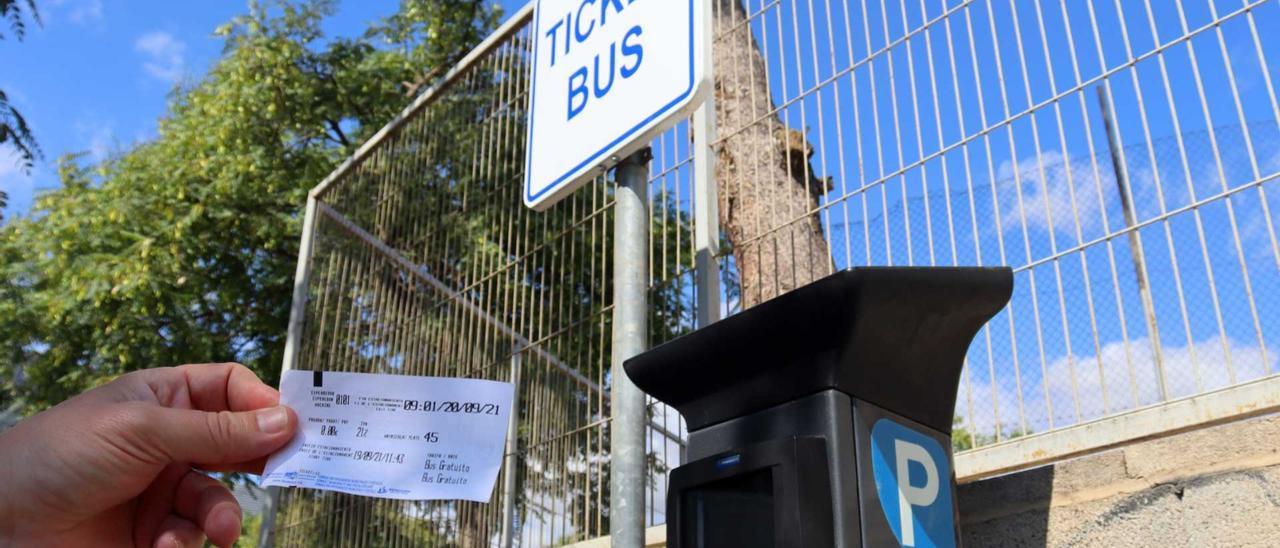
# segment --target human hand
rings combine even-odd
[[[196,469],[261,473],[267,456],[290,441],[298,425],[295,412],[279,404],[279,392],[261,382],[248,368],[238,364],[206,364],[144,370],[130,373],[27,419],[0,435],[0,546],[116,546],[161,547],[200,546],[206,536],[214,545],[230,546],[240,535],[241,512],[229,489]]]

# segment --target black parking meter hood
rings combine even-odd
[[[1013,285],[1012,271],[1007,268],[864,267],[842,271],[647,351],[624,362],[626,373],[641,389],[677,409],[685,417],[689,430],[696,430],[827,389],[835,389],[890,410],[944,433],[950,433],[959,378],[967,348],[981,326],[1009,302]]]

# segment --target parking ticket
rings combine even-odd
[[[314,488],[368,496],[412,500],[455,499],[488,502],[502,462],[513,391],[512,384],[487,380],[393,375],[289,370],[281,376],[281,403],[293,407],[299,418],[299,432],[291,442],[268,459],[263,476],[263,485]]]

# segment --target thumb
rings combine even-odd
[[[251,411],[241,412],[209,412],[185,409],[163,408],[152,423],[153,442],[175,462],[197,462],[207,464],[226,464],[243,462],[267,456],[287,443],[293,436],[297,427],[297,415],[285,405]]]

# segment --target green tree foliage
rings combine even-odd
[[[247,515],[243,517],[240,536],[233,545],[237,548],[252,548],[258,546],[258,540],[261,529],[263,519],[261,515]]]
[[[521,138],[497,139],[495,135],[524,135],[524,102],[512,99],[511,80],[528,73],[520,49],[499,49],[431,100],[387,142],[325,194],[324,201],[442,283],[464,293],[448,296],[394,265],[369,261],[369,247],[327,221],[321,224],[311,274],[312,303],[307,320],[310,333],[326,333],[341,325],[335,346],[332,336],[312,335],[325,344],[304,344],[299,361],[303,369],[352,368],[359,371],[398,372],[411,363],[416,373],[474,375],[496,365],[505,376],[513,341],[495,325],[513,326],[530,338],[552,331],[537,347],[588,378],[595,378],[610,356],[608,304],[612,290],[606,262],[611,250],[611,210],[590,214],[604,203],[569,200],[543,213],[529,214],[520,203]],[[571,436],[549,447],[547,438],[609,416],[598,394],[556,372],[544,355],[527,350],[523,355],[522,395],[537,404],[518,406],[523,439],[530,442],[517,478],[518,509],[523,521],[562,519],[564,501],[581,501],[581,510],[567,515],[578,537],[608,529],[608,433]],[[691,254],[673,243],[690,241],[692,227],[670,197],[653,199],[653,238],[672,243],[655,250],[653,273],[657,282],[651,294],[651,340],[664,342],[692,324],[686,276],[676,275],[691,268]],[[443,502],[430,504],[431,527],[454,545],[482,544],[496,535],[500,522],[492,518],[495,505]],[[339,497],[305,497],[297,493],[288,503],[289,513],[301,521],[325,505],[347,508],[350,513],[371,512],[372,505]],[[347,538],[318,526],[303,537],[311,544],[340,545]],[[456,305],[462,299],[485,311],[486,321]],[[651,458],[650,471],[659,478],[661,463]],[[350,274],[350,265],[362,265],[359,274]]]
[[[248,12],[216,30],[226,41],[223,56],[200,80],[174,91],[156,138],[92,167],[73,156],[60,159],[61,188],[39,196],[32,215],[0,228],[0,380],[4,399],[19,399],[28,411],[41,409],[108,378],[130,370],[188,362],[235,360],[250,366],[269,382],[276,382],[284,339],[305,193],[368,135],[397,113],[406,103],[404,85],[423,71],[404,48],[379,47],[380,31],[354,39],[324,37],[319,24],[333,9],[330,1],[252,4]],[[466,49],[471,44],[434,43],[455,38],[423,22],[401,32],[399,39],[428,51]],[[478,2],[461,1],[434,5],[432,14],[449,8],[461,16],[436,18],[445,22],[463,20],[471,13],[487,23],[496,15]],[[411,22],[409,2],[393,20]]]
[[[250,366],[269,383],[276,383],[288,318],[305,193],[407,103],[405,82],[419,81],[433,67],[422,64],[468,50],[494,25],[499,13],[478,1],[405,2],[397,14],[353,40],[323,36],[319,25],[333,10],[329,1],[251,4],[250,10],[215,31],[226,41],[223,55],[206,76],[174,91],[156,138],[90,167],[78,155],[60,159],[61,188],[39,196],[32,215],[0,228],[0,403],[16,399],[30,413],[129,370],[189,362],[236,360]],[[313,545],[348,545],[352,533],[401,542],[404,530],[417,529],[410,541],[421,542],[434,536],[435,527],[425,522],[407,526],[410,519],[385,504],[363,514],[372,525],[359,533],[330,529],[323,520],[295,531]],[[332,512],[339,500],[317,493],[315,502],[291,506],[292,512]]]
[[[405,82],[411,97],[426,89],[426,84],[455,64],[476,44],[480,43],[498,24],[501,14],[500,10],[488,8],[479,2],[470,2],[460,6],[455,3],[432,0],[403,0],[399,11],[371,29],[369,35],[384,39],[405,53],[413,65],[425,69],[411,82]],[[433,40],[422,40],[422,36],[433,36]]]
[[[480,2],[404,1],[399,12],[356,39],[327,39],[318,29],[329,3],[259,5],[217,30],[227,40],[223,57],[204,78],[175,91],[157,138],[92,167],[76,156],[61,160],[63,188],[40,196],[34,214],[0,230],[0,382],[6,383],[0,397],[19,398],[30,412],[127,370],[179,363],[234,359],[247,364],[269,382],[276,382],[286,330],[304,194],[408,102],[406,95],[438,76],[493,28],[500,13]],[[438,98],[402,135],[429,135],[423,143],[406,139],[361,165],[361,176],[337,186],[324,200],[438,279],[519,263],[489,284],[467,290],[477,303],[530,303],[531,309],[498,307],[489,313],[511,326],[528,326],[547,310],[594,328],[568,329],[539,345],[590,377],[609,357],[609,315],[603,311],[611,293],[603,256],[609,254],[611,213],[581,219],[581,208],[558,207],[515,229],[505,221],[520,206],[517,184],[523,149],[504,150],[477,173],[474,153],[493,132],[523,136],[523,101],[499,101],[494,90],[526,74],[523,52],[513,47]],[[372,312],[380,296],[400,291],[429,304],[441,296],[395,269],[364,273],[360,291],[327,272],[328,257],[366,252],[360,245],[323,232],[311,288],[343,303],[313,310],[308,325],[341,321],[368,340],[343,341],[358,348],[342,365],[370,371],[394,370],[405,358],[382,352],[409,330],[438,334],[439,345],[416,359],[444,361],[460,368],[458,349],[465,341],[451,333],[447,306],[423,306],[412,327]],[[291,499],[278,524],[293,524],[287,535],[317,546],[350,544],[351,536],[426,544],[490,538],[496,525],[477,505],[455,505],[439,519],[409,518],[396,506],[307,491]],[[564,497],[606,506],[573,514],[575,530],[608,530],[607,430],[601,438],[575,435],[565,461],[539,453],[520,471],[521,513],[531,518],[538,512],[522,496],[567,488]],[[609,414],[584,387],[544,374],[521,383],[540,397],[538,412],[563,416],[563,424],[588,424]],[[652,295],[651,338],[665,341],[691,325],[687,285],[659,283]],[[656,199],[653,238],[689,242],[692,226],[674,205]],[[673,246],[655,259],[655,278],[667,280],[692,266]],[[363,516],[361,529],[336,528],[322,517],[337,512]],[[509,354],[510,341],[491,336],[492,348],[465,352],[469,356]],[[332,365],[303,351],[302,367]],[[405,178],[395,184],[369,185],[388,175]],[[530,363],[531,372],[548,366]]]
[[[953,451],[958,452],[988,446],[994,444],[1019,438],[1035,433],[1030,430],[1025,431],[1014,425],[999,425],[990,432],[973,432],[963,425],[963,417],[956,416],[953,420],[953,425],[951,436]]]

